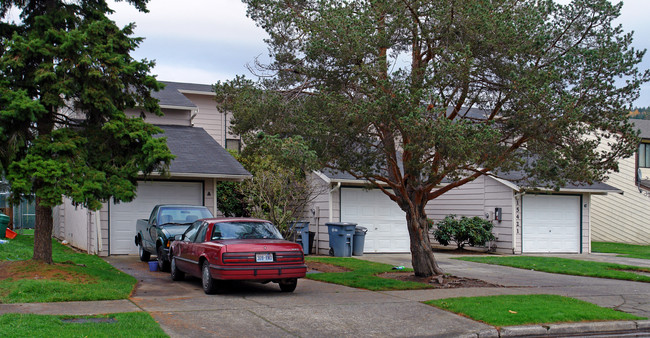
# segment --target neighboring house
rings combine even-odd
[[[484,217],[494,223],[493,233],[498,239],[488,245],[493,251],[512,254],[533,253],[588,253],[592,250],[590,245],[591,201],[592,196],[621,192],[603,183],[586,186],[569,186],[557,192],[521,193],[518,186],[507,180],[486,176],[482,176],[474,181],[452,190],[429,202],[426,208],[428,216],[436,222],[451,214]],[[369,229],[365,238],[364,253],[410,252],[410,243],[405,214],[397,205],[378,189],[367,189],[365,182],[344,173],[334,173],[323,171],[313,176],[315,182],[329,188],[329,192],[319,196],[315,201],[307,218],[311,223],[310,229],[316,233],[318,254],[327,254],[329,249],[329,238],[326,222],[352,222]],[[495,213],[497,209],[501,219],[495,219]]]
[[[153,95],[160,100],[160,105],[165,115],[161,117],[145,112],[146,121],[160,127],[164,132],[169,149],[176,157],[172,162],[169,169],[170,177],[163,177],[154,174],[139,182],[136,199],[128,203],[107,202],[99,212],[91,212],[86,209],[72,206],[69,199],[53,209],[54,219],[54,236],[62,240],[66,240],[73,246],[88,252],[102,256],[117,254],[137,254],[137,248],[134,243],[136,219],[147,218],[155,205],[165,203],[205,205],[216,215],[216,182],[223,180],[243,180],[251,176],[223,147],[239,149],[240,140],[227,132],[229,117],[215,108],[214,93],[210,85],[189,84],[164,81],[166,88]],[[139,110],[127,111],[128,116],[141,114]]]
[[[642,140],[635,155],[619,161],[619,172],[609,174],[608,184],[622,190],[624,194],[605,197],[597,197],[593,198],[592,223],[592,240],[614,242],[650,245],[650,120],[644,120],[632,119],[631,121],[640,132]]]

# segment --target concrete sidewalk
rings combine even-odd
[[[538,336],[617,335],[650,336],[650,321],[632,321],[560,324],[552,325],[496,328],[420,303],[424,300],[463,296],[548,293],[572,297],[650,318],[650,284],[559,275],[453,260],[450,255],[436,254],[440,266],[447,272],[454,275],[480,279],[507,286],[507,288],[475,288],[374,292],[302,279],[294,293],[282,293],[276,284],[240,283],[223,295],[208,296],[203,293],[199,280],[190,278],[180,282],[172,282],[168,273],[149,271],[146,263],[140,262],[136,256],[112,256],[105,259],[119,269],[136,277],[139,282],[130,300],[33,304],[0,304],[0,313],[86,314],[145,311],[151,314],[170,337],[189,337],[242,336],[252,337],[373,336],[484,337]],[[367,254],[358,258],[398,265],[410,266],[410,254]]]

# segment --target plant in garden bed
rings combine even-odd
[[[593,321],[620,320],[639,320],[644,318],[607,308],[603,308],[596,305],[572,298],[553,295],[540,295],[509,295],[478,297],[464,297],[433,300],[424,303],[456,313],[461,314],[475,320],[481,321],[494,326],[507,326],[533,324]]]
[[[469,218],[464,216],[457,220],[456,215],[448,215],[441,221],[437,223],[437,227],[433,233],[435,240],[441,244],[447,246],[452,241],[456,243],[460,250],[466,245],[475,246],[484,246],[487,242],[496,239],[492,233],[493,224],[489,221],[478,217]],[[428,223],[432,226],[432,222]]]
[[[50,302],[125,299],[129,296],[137,281],[135,278],[116,269],[99,257],[77,252],[53,240],[52,243],[54,264],[45,264],[31,260],[31,255],[33,251],[33,236],[19,236],[0,246],[0,303]]]

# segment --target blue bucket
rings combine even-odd
[[[153,272],[156,271],[158,271],[158,262],[156,261],[150,261],[148,262],[149,266],[149,270]]]

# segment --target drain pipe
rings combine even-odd
[[[333,193],[339,189],[340,189],[341,185],[341,182],[338,182],[336,186],[329,191],[328,201],[329,203],[329,222],[333,222],[333,202],[332,193]]]

